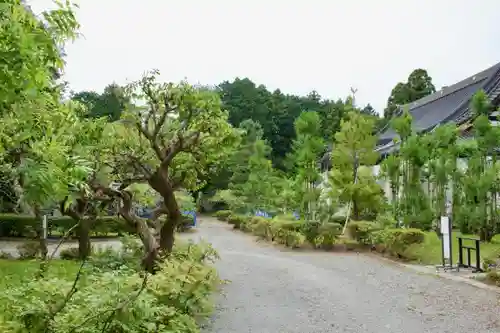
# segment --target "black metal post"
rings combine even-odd
[[[476,254],[475,252],[476,258],[476,269],[478,272],[482,271],[480,259],[480,244],[479,240],[475,240]]]
[[[461,237],[458,237],[459,254],[459,266],[463,266],[463,241]]]

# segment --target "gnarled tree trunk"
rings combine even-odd
[[[170,181],[167,174],[164,170],[160,169],[149,179],[149,185],[162,196],[164,200],[164,204],[167,214],[167,219],[160,229],[160,250],[167,254],[172,252],[175,240],[175,231],[181,220],[181,213],[175,195],[175,190]]]

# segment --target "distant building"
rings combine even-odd
[[[414,131],[418,133],[425,133],[430,132],[438,126],[447,123],[454,123],[461,128],[461,139],[467,139],[472,137],[470,129],[473,115],[470,106],[473,95],[480,90],[484,90],[495,110],[500,106],[500,63],[491,67],[450,86],[446,86],[435,93],[408,104],[400,107],[398,111],[399,116],[406,108],[412,116],[412,123]],[[399,150],[400,145],[395,139],[397,135],[388,125],[381,130],[375,150],[380,154],[379,163],[392,153]],[[331,151],[333,147],[330,146],[327,153],[322,157],[321,167],[326,177],[326,173],[331,167]],[[389,183],[382,180],[377,181],[383,188],[387,196],[390,197]],[[495,125],[500,114],[497,110],[490,115],[490,121]],[[372,167],[375,176],[379,175],[380,165],[378,164]],[[466,167],[466,161],[460,160],[459,167]]]

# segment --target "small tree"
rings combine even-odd
[[[321,178],[318,161],[324,150],[324,142],[321,131],[321,123],[319,115],[315,112],[309,111],[305,111],[295,120],[295,126],[296,138],[293,143],[293,153],[288,157],[291,161],[291,164],[295,166],[296,175],[295,188],[297,200],[300,204],[300,209],[301,215],[310,220],[314,220],[317,202],[321,192],[317,185]]]
[[[115,140],[112,154],[114,158],[113,165],[123,179],[133,182],[147,182],[163,199],[163,212],[167,214],[167,219],[160,231],[160,249],[170,254],[174,243],[174,232],[181,219],[181,212],[174,192],[182,188],[193,189],[201,187],[204,183],[199,181],[212,171],[206,168],[207,164],[213,166],[226,158],[237,136],[227,121],[227,114],[222,110],[219,97],[213,92],[206,89],[196,88],[184,82],[163,84],[156,81],[157,72],[154,72],[127,87],[133,104],[139,105],[141,101],[146,103],[144,107],[133,107],[125,112],[120,124],[110,124]],[[124,217],[133,224],[137,224],[136,219],[129,215]]]
[[[362,198],[367,198],[364,192],[368,187],[377,186],[374,177],[370,177],[365,174],[363,178],[358,176],[359,166],[371,166],[377,161],[377,154],[374,150],[377,139],[373,136],[373,128],[374,124],[372,120],[357,112],[351,111],[348,115],[348,120],[342,122],[340,131],[336,135],[336,144],[332,154],[332,170],[329,176],[329,181],[332,188],[332,196],[343,204],[348,204],[348,211],[352,202],[352,218],[359,219],[361,215]],[[380,196],[382,192],[380,188],[375,192],[370,189],[369,193]]]

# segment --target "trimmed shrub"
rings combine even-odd
[[[227,220],[231,214],[234,214],[229,210],[221,210],[214,213],[214,217],[221,221],[227,221]]]
[[[38,257],[40,250],[40,245],[38,242],[34,241],[30,241],[28,242],[24,242],[24,243],[17,246],[17,249],[19,254],[19,258],[22,259],[34,259]]]
[[[318,234],[314,239],[313,243],[316,248],[320,248],[326,250],[331,250],[334,246],[338,237],[341,233],[342,229],[342,225],[338,223],[332,222],[328,222],[330,223],[325,223],[319,226],[318,230]]]
[[[496,286],[500,286],[500,272],[496,271],[488,271],[486,275],[486,280],[491,283],[495,284]]]
[[[182,215],[181,220],[178,226],[177,227],[177,231],[180,232],[185,232],[192,228],[194,224],[194,217],[190,215]]]
[[[67,248],[60,251],[60,258],[64,260],[75,260],[79,259],[79,251],[78,247],[70,247],[72,248]]]
[[[227,222],[232,225],[236,229],[240,229],[241,225],[245,223],[247,221],[248,217],[241,215],[236,214],[232,214],[227,218]]]
[[[381,229],[379,225],[373,222],[359,221],[352,221],[348,223],[347,228],[350,236],[359,243],[365,245],[372,244],[372,233]]]
[[[302,233],[293,231],[285,231],[284,236],[285,234],[284,241],[284,245],[291,248],[298,248],[302,247],[306,240],[306,238]]]
[[[302,224],[301,232],[303,233],[309,243],[314,244],[315,237],[316,238],[319,234],[319,229],[322,224],[321,222],[317,221],[304,221]]]
[[[423,243],[425,238],[425,234],[422,230],[413,228],[405,229],[393,228],[395,229],[386,229],[383,233],[375,234],[379,241],[383,239],[383,243],[387,251],[391,254],[400,258],[408,259],[412,259],[406,251],[411,245],[415,244],[419,244]]]
[[[252,220],[252,224],[251,228],[253,234],[259,237],[267,240],[270,241],[273,239],[271,227],[273,223],[272,219],[261,217],[253,217]]]
[[[339,240],[338,238],[336,244],[341,245],[343,246],[346,251],[353,251],[359,248],[360,246],[360,245],[356,240],[352,239],[344,238],[340,238]]]
[[[342,225],[346,222],[346,216],[333,216],[329,218],[329,222],[334,223],[338,223]]]

